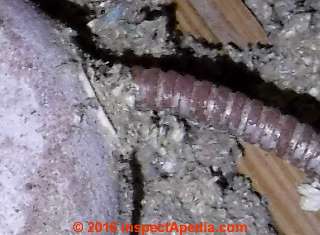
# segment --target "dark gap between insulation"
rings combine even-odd
[[[90,10],[65,0],[32,0],[44,11],[51,17],[55,19],[78,32],[78,36],[74,37],[74,41],[83,52],[90,55],[93,59],[107,61],[110,63],[121,63],[128,66],[139,65],[146,67],[159,67],[165,70],[175,70],[184,74],[187,73],[195,76],[200,80],[208,80],[218,85],[223,85],[230,88],[234,91],[238,91],[243,93],[249,97],[257,99],[263,102],[267,105],[280,109],[282,113],[294,116],[302,122],[309,124],[317,129],[320,129],[320,103],[314,98],[307,94],[299,94],[292,90],[282,90],[272,83],[262,80],[257,71],[250,71],[243,63],[235,63],[227,56],[218,56],[214,61],[206,56],[200,57],[195,57],[192,49],[182,49],[179,45],[179,32],[175,31],[174,6],[164,6],[162,11],[151,12],[147,17],[152,18],[160,16],[159,12],[167,15],[169,19],[168,29],[172,33],[171,40],[176,43],[177,54],[155,58],[150,55],[137,56],[131,51],[126,51],[123,56],[118,56],[110,50],[102,48],[97,48],[93,40],[96,36],[86,27],[86,23],[90,20]],[[215,48],[220,46],[215,45],[205,42],[203,45],[210,48]],[[199,40],[200,44],[204,41]]]
[[[131,224],[133,225],[137,225],[141,224],[142,216],[142,201],[144,198],[145,193],[144,190],[144,177],[142,171],[141,166],[136,156],[136,152],[133,152],[131,156],[129,163],[132,174],[133,195],[133,208],[131,220]],[[130,232],[130,235],[137,235],[140,233],[132,231],[134,232]]]

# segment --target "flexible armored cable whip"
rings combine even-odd
[[[237,92],[233,92],[228,88],[221,86],[217,87],[213,83],[206,81],[197,81],[193,76],[187,75],[182,75],[176,72],[172,71],[165,72],[157,68],[145,69],[135,66],[132,70],[134,81],[138,88],[136,96],[136,108],[144,110],[150,109],[159,111],[162,110],[168,110],[172,113],[187,119],[210,125],[221,130],[227,130],[232,134],[250,143],[259,145],[262,149],[275,152],[279,156],[299,168],[304,170],[308,175],[320,175],[320,149],[319,136],[313,128],[307,124],[299,123],[296,118],[288,115],[283,115],[277,109],[265,106],[259,101],[248,98],[244,94]]]

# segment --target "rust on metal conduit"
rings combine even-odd
[[[136,107],[139,109],[168,110],[172,113],[191,120],[210,125],[221,130],[227,130],[232,134],[252,144],[257,144],[263,149],[269,151],[273,151],[282,158],[311,175],[320,175],[320,149],[319,136],[315,130],[307,124],[299,123],[297,119],[291,116],[282,114],[277,109],[265,106],[259,101],[248,98],[244,94],[237,92],[233,92],[228,88],[221,86],[217,87],[213,83],[206,81],[197,81],[192,75],[182,75],[176,72],[172,71],[165,72],[157,68],[145,69],[135,66],[132,70],[134,81],[138,88],[136,96]]]

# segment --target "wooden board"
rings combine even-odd
[[[284,161],[280,160],[277,156],[271,155],[252,145],[245,144],[245,158],[239,162],[239,168],[240,172],[250,177],[253,183],[254,188],[268,199],[269,203],[269,208],[273,217],[276,226],[282,234],[291,235],[315,235],[320,234],[320,214],[303,211],[299,205],[299,197],[296,186],[303,182],[304,174]],[[210,42],[227,42],[232,41],[242,48],[249,43],[263,42],[264,43],[268,42],[266,34],[261,26],[254,17],[241,0],[176,0],[177,6],[177,11],[176,13],[179,29],[184,32],[193,34],[194,36],[203,38]]]
[[[255,18],[243,3],[241,0],[176,0],[177,6],[176,14],[180,29],[185,32],[191,33],[197,37],[202,37],[210,42],[221,42],[225,43],[234,42],[240,47],[244,47],[249,43],[256,43],[258,42],[267,43],[268,39],[266,34]]]
[[[252,180],[254,188],[268,199],[269,203],[269,207],[276,225],[284,234],[292,235],[315,234],[320,234],[320,218],[319,213],[305,212],[299,206],[300,197],[297,191],[297,186],[303,182],[304,174],[300,171],[279,158],[264,151],[255,146],[245,144],[245,156],[239,164],[240,172],[250,177]]]

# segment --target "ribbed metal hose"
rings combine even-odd
[[[145,69],[135,66],[132,70],[135,83],[138,87],[138,91],[136,97],[136,106],[140,109],[147,109],[162,110],[167,109],[172,113],[179,115],[185,118],[198,121],[202,123],[209,124],[221,130],[227,130],[234,135],[240,137],[245,141],[250,143],[259,145],[263,149],[269,151],[273,151],[282,158],[287,160],[294,165],[312,175],[320,175],[320,151],[319,136],[313,128],[307,124],[299,123],[296,118],[288,115],[283,115],[277,109],[265,106],[259,101],[248,98],[243,93],[233,92],[228,88],[221,86],[217,87],[213,83],[206,81],[198,81],[193,77],[189,75],[182,75],[173,71],[164,72],[157,68]]]

